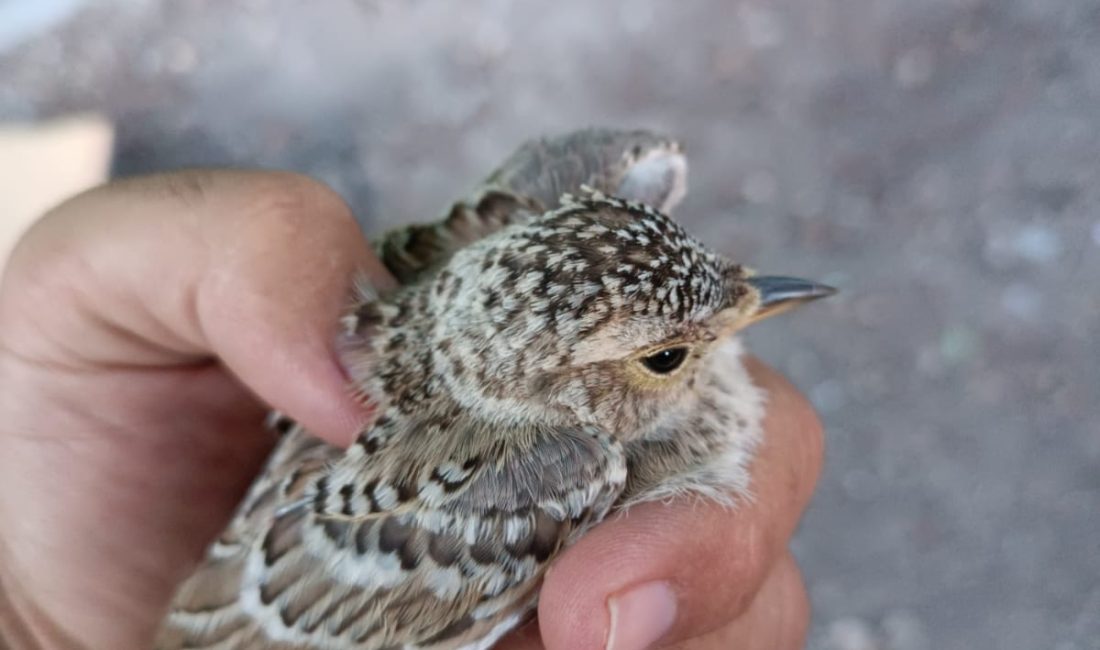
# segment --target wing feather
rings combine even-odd
[[[383,448],[367,455],[360,447],[342,453],[295,430],[289,432],[237,516],[196,573],[179,590],[157,648],[257,647],[291,649],[478,648],[522,621],[534,605],[543,571],[555,555],[606,514],[625,484],[625,459],[617,441],[594,431],[528,431],[509,436],[509,445],[478,434],[478,424],[458,420],[442,439],[464,441],[425,450],[414,419]]]
[[[584,185],[626,199],[639,200],[669,213],[686,194],[686,160],[677,142],[667,137],[641,130],[622,130],[591,128],[553,137],[531,140],[520,147],[467,197],[454,203],[437,222],[426,224],[416,224],[391,230],[377,240],[376,249],[385,266],[404,284],[408,284],[437,268],[456,251],[508,225],[525,222],[558,205],[562,194],[579,194]]]

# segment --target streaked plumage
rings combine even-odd
[[[749,271],[710,252],[664,215],[684,196],[686,164],[675,142],[646,133],[590,130],[525,145],[468,198],[460,201],[435,225],[411,227],[385,235],[378,247],[383,260],[404,286],[381,297],[364,288],[345,318],[344,356],[357,390],[377,407],[378,416],[347,452],[323,444],[281,417],[272,422],[285,436],[235,518],[194,575],[180,588],[157,643],[158,648],[402,649],[483,650],[532,613],[542,575],[555,556],[617,506],[688,491],[727,501],[748,490],[746,467],[758,438],[763,399],[745,374],[734,332],[772,308]]]

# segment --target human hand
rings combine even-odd
[[[345,204],[329,189],[297,175],[255,172],[186,172],[118,182],[77,197],[51,212],[30,231],[12,256],[0,287],[0,527],[0,639],[14,647],[147,648],[172,591],[225,523],[269,449],[270,439],[261,426],[266,403],[275,405],[333,444],[348,444],[367,415],[351,397],[333,351],[337,322],[356,269],[381,285],[392,282],[370,252]],[[689,648],[799,648],[807,621],[805,593],[786,544],[816,480],[821,454],[821,429],[807,403],[773,372],[752,361],[753,376],[771,395],[765,439],[753,468],[755,500],[732,511],[690,503],[644,505],[596,528],[554,565],[543,591],[539,627],[547,648],[602,648],[609,632],[609,601],[630,630],[615,632],[618,645],[665,620],[674,621],[663,642],[686,640]],[[628,589],[657,580],[671,586],[645,590],[675,604],[675,613],[650,611]],[[529,627],[502,644],[507,648],[538,647],[536,628]]]

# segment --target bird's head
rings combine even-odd
[[[381,390],[391,402],[426,392],[429,398],[445,394],[466,410],[493,421],[596,426],[626,439],[643,434],[696,407],[694,386],[735,332],[749,324],[834,291],[827,286],[791,278],[761,276],[708,250],[670,219],[644,204],[598,195],[565,198],[561,207],[525,224],[508,227],[456,253],[439,273],[420,285],[403,290],[378,309],[371,345],[381,356],[370,363],[370,372],[383,378],[370,393]]]

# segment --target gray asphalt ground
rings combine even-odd
[[[202,164],[290,168],[317,175],[344,193],[369,231],[434,214],[528,136],[595,124],[651,127],[678,134],[690,152],[692,189],[678,217],[715,247],[763,270],[820,278],[842,287],[842,296],[753,330],[749,345],[806,390],[828,424],[828,459],[819,492],[795,542],[816,607],[810,648],[825,650],[1100,649],[1100,70],[1100,5],[1094,0],[758,0],[675,2],[348,1],[316,3],[259,0],[47,2],[0,0],[0,20],[27,19],[0,29],[0,120],[35,119],[90,108],[114,117],[120,128],[117,174]],[[53,16],[30,16],[56,4],[66,5]]]

